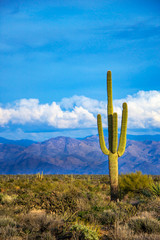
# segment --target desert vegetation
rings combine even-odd
[[[108,175],[44,175],[41,173],[33,175],[0,175],[0,239],[5,240],[18,240],[29,239],[27,240],[42,239],[50,240],[57,239],[82,239],[86,240],[111,239],[159,239],[160,233],[160,176],[152,176],[144,175],[140,172],[125,174],[119,175],[119,202],[111,201],[110,196],[110,184]]]

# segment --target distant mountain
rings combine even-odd
[[[12,140],[0,137],[0,143],[11,144],[15,145],[26,146],[26,147],[31,145],[32,144],[37,142],[30,140],[26,139],[18,140]]]
[[[43,171],[43,173],[48,174],[108,174],[108,157],[102,153],[100,149],[98,136],[91,136],[83,139],[75,139],[67,137],[56,137],[43,142],[38,142],[27,146],[8,143],[0,143],[0,174],[30,174]],[[160,174],[160,142],[152,141],[146,141],[140,142],[128,139],[125,153],[119,160],[119,173],[134,172],[139,170],[147,174]]]
[[[138,141],[144,141],[149,140],[156,141],[160,141],[160,135],[159,134],[153,135],[133,135],[127,134],[127,139]]]
[[[156,141],[160,141],[160,134],[150,135],[135,135],[127,134],[127,140],[143,141],[147,141],[149,140]],[[107,138],[108,137],[108,133],[105,129],[104,134]],[[78,138],[76,139],[82,140],[85,138]],[[120,134],[118,134],[118,139],[120,136]],[[99,134],[95,135],[98,136],[98,135]]]

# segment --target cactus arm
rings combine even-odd
[[[108,71],[107,74],[107,95],[108,103],[107,107],[108,115],[108,134],[109,146],[109,150],[112,151],[112,142],[113,134],[112,136],[113,130],[113,124],[112,126],[113,120],[113,108],[112,93],[112,78],[111,71]]]
[[[112,146],[112,153],[116,153],[117,152],[118,138],[118,117],[117,113],[113,113],[113,131]]]
[[[109,150],[106,148],[105,143],[103,131],[102,124],[101,116],[99,113],[97,116],[98,134],[99,132],[99,141],[101,149],[104,154],[109,155]]]
[[[112,93],[112,80],[111,71],[108,71],[107,74],[107,90],[108,104],[108,115],[112,114],[113,116],[113,108]]]
[[[119,157],[122,156],[125,151],[126,144],[126,140],[127,126],[128,110],[127,103],[123,103],[122,121],[121,126],[121,131],[119,144],[118,151],[118,155]]]

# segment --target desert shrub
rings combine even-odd
[[[151,186],[151,192],[154,194],[152,195],[159,196],[160,196],[160,182],[156,182],[158,183],[153,183]]]
[[[160,175],[152,175],[153,180],[156,182],[160,182]]]
[[[103,225],[108,225],[108,227],[112,227],[110,226],[113,225],[115,223],[116,219],[116,213],[114,212],[110,209],[106,210],[104,210],[104,211],[99,218],[99,222]]]
[[[79,202],[82,197],[83,200],[83,193],[81,193],[81,191],[76,188],[72,187],[73,188],[68,189],[65,191],[61,193],[60,192],[58,196],[57,194],[57,200],[59,203],[59,210],[63,213],[68,210],[71,212],[75,212],[79,210],[83,205],[82,203],[82,206],[79,206]]]
[[[0,216],[0,228],[3,227],[8,226],[8,225],[13,227],[14,225],[15,227],[16,223],[11,217],[5,216]]]
[[[13,240],[17,240],[20,238],[16,235],[18,234],[17,232],[17,228],[14,226],[10,226],[8,225],[0,229],[0,239],[3,240],[10,240],[15,239]]]
[[[54,240],[58,239],[54,236],[53,236],[51,232],[45,232],[41,234],[40,238],[36,238],[38,239],[45,240]]]
[[[100,222],[101,224],[111,226],[112,224],[113,226],[116,221],[120,221],[124,223],[130,218],[134,216],[137,212],[137,211],[136,207],[131,205],[131,204],[123,202],[116,203],[110,202],[112,203],[108,204],[107,209],[103,211],[102,215],[101,213]]]
[[[129,228],[127,224],[124,225],[120,224],[117,222],[117,224],[115,224],[115,228],[111,231],[109,233],[107,237],[107,238],[104,239],[108,240],[131,240],[135,239],[133,237],[133,231]]]
[[[145,189],[149,189],[152,184],[153,184],[153,180],[151,176],[145,175],[141,175],[143,174],[139,171],[135,172],[137,173],[122,174],[119,179],[119,184],[120,192],[122,195],[123,196],[128,193],[130,192],[137,193],[143,193],[141,192]]]
[[[129,220],[131,221],[128,222],[128,226],[135,232],[133,233],[142,233],[142,232],[150,234],[153,233],[160,233],[160,222],[155,219],[151,217],[150,218],[144,217],[135,217]]]
[[[73,235],[74,239],[85,240],[99,240],[99,239],[98,235],[97,230],[90,226],[87,226],[82,223],[77,223],[73,225],[72,225],[70,229]]]
[[[18,197],[15,195],[10,195],[3,193],[5,194],[0,194],[0,202],[3,204],[7,203],[8,204],[12,204],[10,203],[14,202],[14,200]]]
[[[109,176],[110,175],[104,175],[100,176],[100,183],[110,184],[108,183],[110,183]]]
[[[116,211],[117,214],[120,221],[125,222],[131,217],[133,217],[137,212],[137,208],[134,206],[128,203],[122,202],[120,202],[117,204],[118,208]]]
[[[103,207],[92,206],[90,209],[86,210],[79,211],[77,214],[78,219],[79,219],[86,223],[91,223],[91,224],[100,222],[101,224],[101,218],[102,218],[101,216],[103,211]]]
[[[145,212],[148,212],[146,213],[151,214],[151,218],[153,215],[155,219],[156,218],[158,220],[160,220],[160,198],[155,198],[151,199],[152,200],[146,202],[142,202],[138,205],[137,210],[140,213],[138,214],[142,213],[141,214]],[[150,218],[150,216],[146,216],[144,217]]]
[[[21,228],[22,228],[24,233],[30,235],[30,239],[38,239],[38,236],[45,235],[47,236],[47,232],[49,237],[49,235],[52,235],[52,239],[54,239],[53,237],[63,232],[64,221],[59,216],[55,215],[50,215],[41,210],[33,210],[27,214],[20,217],[21,224]]]
[[[0,239],[4,240],[8,240],[13,238],[13,237],[17,235],[17,225],[15,221],[11,217],[5,216],[1,216],[0,219]]]
[[[159,234],[153,234],[141,233],[143,234],[133,235],[135,236],[131,239],[134,240],[159,240],[160,239]]]
[[[62,197],[62,202],[64,211],[67,211],[68,209],[73,212],[78,210],[78,206],[76,200],[76,199],[73,194],[68,192],[69,193],[65,193]]]
[[[91,211],[79,211],[78,214],[77,213],[79,219],[82,220],[86,223],[91,223],[95,222],[95,214]]]
[[[0,193],[0,204],[2,201],[3,197],[3,193]]]
[[[152,193],[151,190],[147,189],[143,189],[141,192],[143,195],[144,196],[148,198],[152,197]]]

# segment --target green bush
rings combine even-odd
[[[150,189],[153,183],[153,180],[151,176],[145,175],[141,175],[143,174],[139,171],[135,172],[137,173],[122,174],[119,178],[119,186],[120,192],[122,195],[122,196],[130,192],[135,193],[141,193],[146,189]]]
[[[1,194],[0,195],[0,202],[3,204],[8,203],[6,204],[10,204],[16,200],[17,196],[18,195],[13,194],[15,195]]]
[[[74,239],[89,240],[99,240],[97,231],[91,227],[89,226],[83,225],[85,224],[81,224],[75,223],[77,224],[72,225],[71,229],[70,229],[73,235]]]
[[[151,186],[151,190],[154,195],[156,196],[160,196],[160,182],[156,182],[158,183],[153,183]]]

